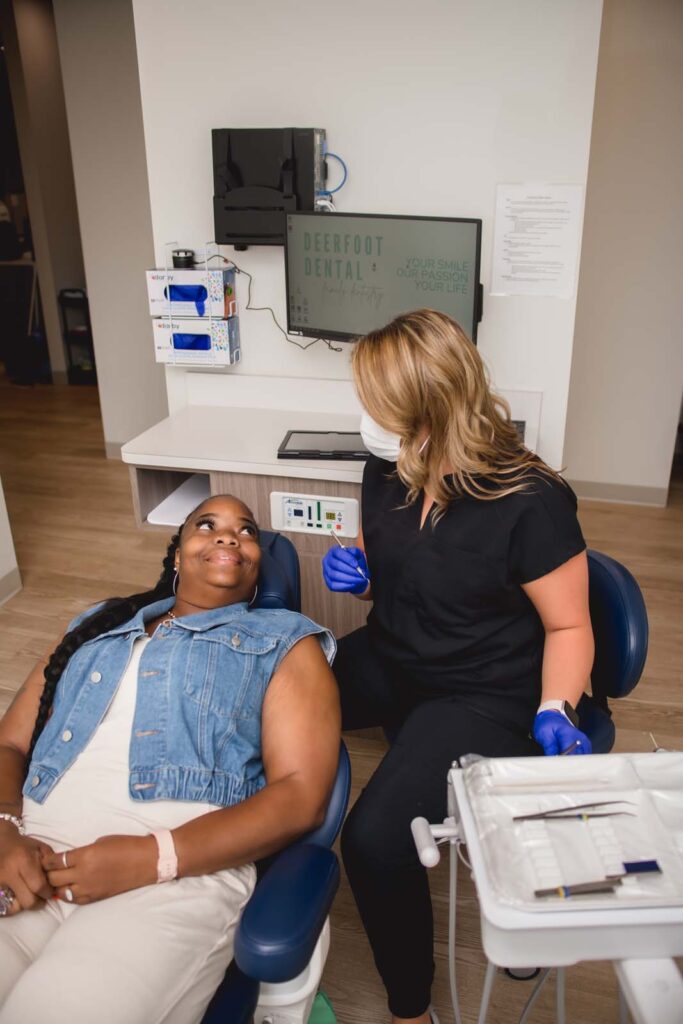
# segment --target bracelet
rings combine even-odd
[[[178,862],[172,834],[169,829],[161,829],[152,833],[157,843],[158,850],[157,873],[157,884],[171,881],[177,878],[178,870]]]
[[[14,815],[6,813],[0,813],[0,820],[4,820],[8,821],[15,826],[21,836],[25,836],[26,832],[23,823],[23,819]]]

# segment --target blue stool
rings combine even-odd
[[[618,699],[631,693],[641,677],[647,655],[649,631],[646,607],[638,584],[630,572],[616,560],[599,552],[588,550],[590,615],[595,639],[595,655],[591,678],[592,695],[584,694],[578,704],[579,728],[590,738],[594,753],[608,753],[614,745],[615,729],[607,699]]]

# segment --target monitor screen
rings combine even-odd
[[[356,432],[312,432],[290,431],[287,438],[286,447],[282,450],[304,450],[308,449],[312,451],[363,451],[364,447],[360,433]]]
[[[481,220],[329,213],[287,213],[286,253],[288,332],[304,336],[351,340],[383,325],[401,313],[426,306],[446,313],[456,319],[474,342],[481,313],[481,288],[479,284],[481,234]]]
[[[326,458],[343,459],[347,458],[365,460],[369,454],[359,432],[309,431],[289,430],[278,449],[278,458]]]

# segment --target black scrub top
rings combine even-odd
[[[527,490],[488,501],[465,496],[454,499],[435,527],[429,515],[420,529],[423,495],[406,507],[407,488],[396,475],[396,465],[371,456],[365,466],[362,491],[363,534],[372,583],[373,607],[367,621],[374,650],[387,662],[397,683],[407,697],[430,698],[457,694],[484,713],[528,728],[540,698],[544,631],[539,617],[520,585],[546,575],[586,548],[576,514],[576,497],[567,484],[539,473],[530,474]]]

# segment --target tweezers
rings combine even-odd
[[[572,813],[576,812],[583,812],[587,809],[622,804],[635,805],[633,801],[623,800],[611,800],[607,801],[593,802],[552,809],[533,813],[514,816],[512,821],[541,820],[548,818],[555,819],[565,817],[572,818],[606,817],[622,815],[628,815],[635,816],[635,812],[625,811],[615,811],[591,813]]]
[[[613,811],[611,812],[600,812],[596,813],[588,812],[571,813],[561,814],[557,813],[549,815],[537,820],[547,820],[551,821],[570,820],[576,819],[585,821],[590,819],[601,818],[607,818],[617,816],[637,816],[636,812],[626,811]]]

